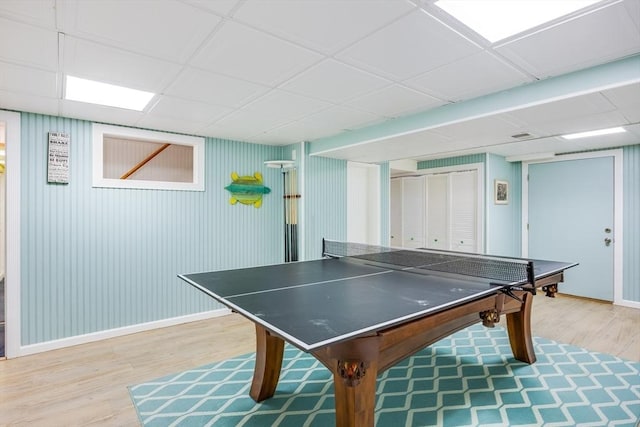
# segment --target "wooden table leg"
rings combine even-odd
[[[371,361],[364,365],[365,370],[363,376],[358,380],[357,384],[350,384],[348,380],[343,377],[340,372],[345,370],[339,367],[334,372],[335,403],[336,411],[336,427],[374,427],[374,416],[376,387],[378,368],[378,361]],[[354,364],[361,370],[361,361],[338,361],[338,364]]]
[[[379,336],[361,338],[331,346],[326,351],[316,355],[326,366],[330,366],[334,379],[335,402],[336,412],[336,427],[374,427],[375,396],[379,362]]]
[[[516,359],[529,364],[535,363],[536,358],[533,346],[531,331],[531,313],[533,294],[525,291],[522,296],[524,302],[521,306],[520,311],[507,314],[507,329],[513,354]]]
[[[273,396],[279,380],[283,358],[284,342],[281,338],[271,335],[269,331],[256,323],[256,359],[252,384],[250,391],[250,395],[256,402],[260,402]]]

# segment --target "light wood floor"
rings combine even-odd
[[[234,356],[254,351],[254,325],[237,315],[223,317],[131,335],[15,359],[0,361],[0,426],[82,426],[93,425],[116,426],[137,426],[138,419],[128,393],[127,386]],[[533,334],[640,362],[640,310],[632,309],[599,302],[560,296],[554,299],[546,298],[539,294],[534,300],[533,317]]]

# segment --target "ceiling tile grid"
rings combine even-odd
[[[422,10],[416,10],[365,38],[338,54],[337,58],[372,71],[396,81],[402,81],[480,51],[480,47],[449,28]]]
[[[594,11],[534,33],[497,47],[496,51],[502,54],[506,58],[523,67],[539,78],[545,78],[592,66],[640,52],[640,31],[637,20],[628,11],[623,2],[615,2]],[[627,5],[637,0],[627,0]]]
[[[142,0],[1,0],[0,5],[0,107],[110,123],[278,145],[325,138],[412,114],[429,112],[450,103],[461,103],[500,91],[509,91],[544,79],[640,54],[640,2],[636,0],[604,0],[592,7],[492,45],[434,5],[435,0]],[[533,150],[537,145],[512,140],[510,132],[530,132],[537,138],[556,135],[571,129],[613,125],[632,125],[640,121],[640,91],[638,82],[628,82],[626,86],[589,94],[577,94],[571,99],[551,99],[536,107],[526,107],[480,119],[469,117],[466,124],[391,136],[388,140],[346,148],[331,155],[375,161],[449,153],[453,150],[487,149],[489,143],[502,148],[511,143]],[[68,74],[157,93],[143,112],[82,104],[61,99]]]

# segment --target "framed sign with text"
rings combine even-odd
[[[48,132],[48,182],[52,183],[69,184],[69,147],[70,137],[68,133],[56,132]]]

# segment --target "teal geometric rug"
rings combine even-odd
[[[530,365],[514,360],[504,328],[489,329],[476,325],[459,332],[425,349],[378,376],[375,418],[377,426],[622,426],[635,427],[640,419],[640,363],[625,361],[610,355],[598,353],[540,338],[534,338],[537,363]],[[252,353],[130,387],[130,393],[143,426],[332,426],[335,422],[332,379],[328,370],[311,356],[287,345],[280,380],[274,397],[257,405],[249,396],[254,363]]]

